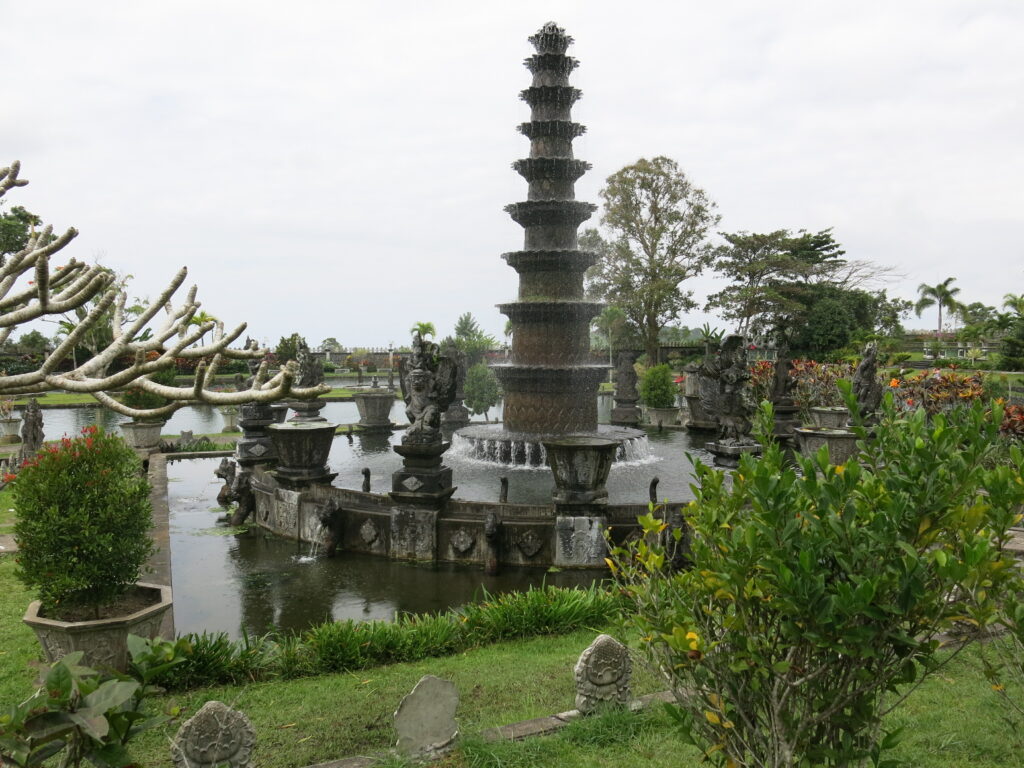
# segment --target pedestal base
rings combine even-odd
[[[713,454],[715,465],[727,468],[734,468],[738,467],[740,457],[747,452],[756,456],[761,454],[764,448],[758,443],[728,443],[715,441],[706,443],[705,449]]]
[[[554,565],[560,567],[593,567],[603,565],[607,553],[607,547],[604,535],[606,524],[606,518],[601,516],[559,515],[555,522],[555,548]]]

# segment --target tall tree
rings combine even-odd
[[[455,326],[453,344],[466,356],[467,366],[472,366],[482,361],[486,352],[491,350],[498,346],[498,342],[495,337],[484,332],[469,311],[459,316]]]
[[[937,306],[938,314],[938,320],[936,338],[941,340],[943,323],[943,310],[954,311],[961,306],[956,298],[961,289],[952,285],[956,278],[950,277],[932,287],[923,283],[918,286],[919,297],[914,306],[915,313],[919,318],[926,307]]]
[[[659,156],[650,160],[642,159],[609,176],[600,194],[603,201],[602,225],[610,232],[610,239],[606,243],[596,230],[588,230],[581,235],[580,246],[598,252],[599,262],[587,273],[589,293],[620,307],[642,339],[649,359],[657,360],[659,330],[683,311],[696,307],[692,294],[681,287],[686,280],[700,274],[711,262],[713,251],[707,235],[721,218],[714,211],[716,207],[703,190],[695,186],[674,160]]]

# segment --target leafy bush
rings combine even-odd
[[[1020,588],[1020,578],[1004,546],[1024,500],[1024,451],[1011,447],[1009,465],[987,466],[1003,414],[998,407],[988,412],[980,402],[929,418],[922,408],[904,416],[888,396],[873,440],[859,427],[861,455],[840,467],[829,464],[826,451],[800,460],[799,473],[787,465],[779,448],[768,444],[761,460],[745,455],[730,482],[722,472],[698,464],[697,498],[684,512],[691,531],[689,570],[671,572],[662,543],[664,523],[651,514],[641,518],[646,537],[614,554],[619,575],[634,605],[625,620],[638,632],[645,652],[675,693],[682,730],[720,766],[855,766],[878,758],[895,740],[881,731],[881,718],[931,673],[958,653],[938,658],[939,635],[965,622],[984,628],[996,621],[999,602]],[[771,410],[761,412],[761,428],[770,431]]]
[[[14,504],[18,514],[14,532],[19,544],[17,577],[36,593],[50,616],[76,606],[90,607],[98,619],[100,606],[121,596],[136,581],[153,548],[149,534],[151,514],[148,483],[140,474],[140,463],[133,450],[120,439],[92,426],[83,429],[80,438],[65,438],[26,462],[13,482]]]
[[[133,763],[125,747],[134,736],[170,721],[170,716],[146,712],[145,699],[163,691],[151,681],[181,662],[188,644],[180,640],[174,643],[157,639],[150,641],[129,634],[128,643],[131,660],[128,675],[101,674],[80,664],[83,653],[79,651],[69,654],[51,666],[41,680],[41,686],[28,700],[10,708],[0,719],[0,765],[39,766],[53,756],[62,754],[61,766],[79,766],[84,759],[96,766],[126,766]]]
[[[336,366],[331,362],[325,359],[322,364],[322,368],[325,373],[332,373],[336,372]]]
[[[179,689],[222,683],[240,683],[255,680],[345,671],[458,653],[480,645],[518,637],[570,632],[585,627],[601,627],[610,621],[621,606],[621,599],[596,585],[588,589],[544,587],[494,596],[484,593],[484,602],[437,614],[399,615],[394,622],[378,621],[359,622],[350,620],[320,624],[296,636],[248,638],[232,642],[224,633],[187,636],[190,651],[184,663],[165,678],[164,683]]]
[[[666,364],[659,364],[647,369],[640,383],[640,398],[645,405],[652,408],[670,408],[674,406],[678,390],[673,380],[673,375],[670,367]]]

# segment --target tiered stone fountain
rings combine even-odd
[[[582,93],[569,85],[569,76],[579,62],[564,53],[572,41],[562,28],[550,22],[529,39],[538,52],[524,61],[533,76],[532,85],[520,93],[531,109],[531,120],[518,128],[530,141],[530,157],[515,161],[512,167],[528,181],[528,200],[508,205],[505,210],[525,231],[524,249],[502,255],[519,276],[518,300],[498,306],[512,323],[511,361],[493,367],[504,391],[504,425],[472,426],[458,432],[474,457],[514,464],[543,464],[547,458],[543,442],[558,436],[587,435],[617,440],[620,460],[645,447],[645,433],[622,427],[597,427],[597,390],[609,367],[590,362],[590,324],[603,305],[584,299],[583,282],[585,271],[596,262],[596,253],[578,249],[577,228],[597,210],[595,205],[575,200],[574,184],[591,166],[573,157],[572,141],[586,131],[584,126],[571,120],[571,108]]]

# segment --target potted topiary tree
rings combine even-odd
[[[675,425],[678,415],[678,409],[675,405],[675,399],[678,391],[671,368],[666,363],[650,367],[644,374],[640,386],[640,398],[646,407],[649,423],[657,425]]]
[[[16,512],[15,536],[19,547],[17,577],[37,593],[38,599],[31,604],[23,619],[35,631],[47,657],[51,662],[72,651],[83,650],[88,666],[123,670],[127,661],[127,633],[150,638],[157,636],[164,614],[171,606],[171,587],[137,583],[154,546],[148,533],[152,525],[148,483],[140,473],[139,459],[123,441],[92,426],[84,428],[80,437],[64,439],[25,463],[12,485]]]
[[[157,450],[160,442],[161,432],[166,420],[159,417],[146,417],[142,416],[119,425],[125,442],[130,446],[141,452],[151,453]],[[120,399],[123,404],[133,409],[144,410],[158,409],[168,404],[168,400],[162,396],[146,391],[136,385],[123,391]],[[149,376],[150,381],[172,387],[175,383],[176,369],[171,367],[159,371]]]

